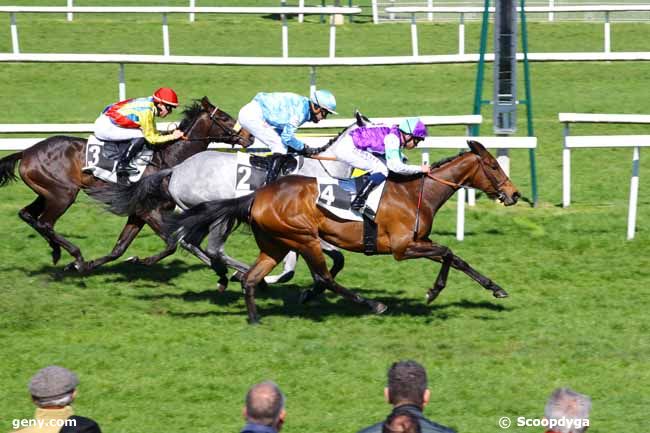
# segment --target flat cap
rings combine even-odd
[[[77,376],[68,369],[58,366],[47,366],[36,373],[30,381],[28,388],[32,396],[40,398],[54,397],[68,393],[75,389],[79,383]]]

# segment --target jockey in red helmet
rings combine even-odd
[[[117,167],[118,176],[127,176],[137,171],[136,167],[130,165],[131,159],[140,152],[146,141],[153,145],[159,144],[178,139],[183,136],[183,132],[177,129],[170,134],[160,134],[156,129],[154,117],[166,117],[175,108],[179,105],[176,93],[170,88],[163,87],[156,90],[152,96],[125,100],[110,105],[105,108],[95,122],[94,135],[99,139],[105,141],[120,141],[131,140],[132,144],[127,152],[122,155]]]

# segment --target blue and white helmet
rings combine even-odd
[[[336,109],[336,100],[334,96],[330,91],[324,90],[316,90],[312,95],[310,99],[313,103],[322,108],[333,114],[339,114],[335,111]]]

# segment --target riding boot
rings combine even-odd
[[[351,203],[351,209],[357,211],[361,210],[364,206],[369,195],[381,182],[377,183],[374,180],[370,175],[365,180],[357,195]]]
[[[119,161],[118,162],[116,170],[118,177],[124,177],[128,178],[130,175],[138,173],[138,169],[135,165],[131,164],[132,159],[142,150],[146,142],[146,140],[142,137],[131,139],[131,144],[127,151],[123,153]]]
[[[276,180],[280,173],[286,161],[290,158],[293,158],[289,155],[281,154],[272,154],[267,158],[272,158],[267,174],[265,184],[268,184]]]

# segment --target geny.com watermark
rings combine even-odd
[[[36,427],[42,428],[49,427],[76,427],[77,423],[77,420],[73,418],[74,419],[12,419],[12,425],[14,430],[19,428]]]
[[[571,418],[550,419],[544,418],[529,418],[521,416],[514,418],[504,416],[498,419],[498,426],[503,429],[509,429],[513,424],[517,427],[543,427],[552,431],[554,427],[563,427],[576,428],[589,427],[589,419]]]

